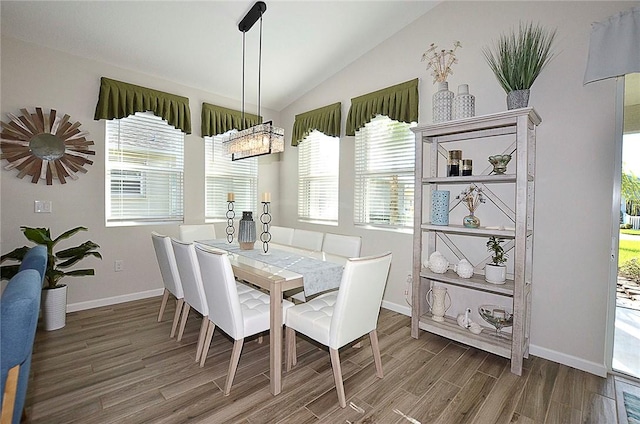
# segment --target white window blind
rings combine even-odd
[[[330,224],[338,224],[338,187],[339,165],[339,138],[328,136],[318,131],[312,131],[298,146],[298,216],[299,220]]]
[[[392,120],[386,116],[378,115],[355,133],[355,191],[354,220],[356,225],[368,225],[389,228],[413,228],[414,195],[415,137],[409,128],[416,124],[408,124]]]
[[[183,221],[183,154],[184,134],[159,117],[149,112],[135,114],[125,118],[106,121],[106,147],[107,151],[106,170],[106,224],[112,226],[151,222]]]
[[[231,161],[231,155],[227,155],[225,149],[222,144],[222,140],[236,130],[232,130],[224,134],[212,137],[205,137],[205,219],[225,219],[228,206],[227,199],[227,194],[231,192],[235,193],[235,201],[234,208],[237,218],[241,218],[241,211],[252,211],[255,221],[258,198],[257,194],[258,158],[251,158],[235,161]]]

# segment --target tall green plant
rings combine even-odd
[[[483,48],[484,56],[502,88],[508,93],[512,91],[527,89],[531,87],[542,70],[556,54],[551,50],[556,34],[556,30],[550,31],[539,25],[527,24],[520,23],[518,32],[512,29],[510,33],[502,34],[492,48],[488,47]]]
[[[77,227],[69,230],[63,233],[54,239],[51,235],[49,228],[32,228],[23,226],[21,229],[27,239],[33,243],[46,246],[48,254],[47,267],[44,280],[45,288],[54,288],[60,286],[59,280],[66,276],[91,276],[95,274],[94,269],[79,269],[66,271],[66,269],[74,265],[88,256],[92,256],[102,259],[101,254],[95,250],[101,247],[92,241],[87,241],[78,246],[54,252],[55,246],[61,241],[71,237],[80,231],[87,231],[87,227]],[[21,262],[29,248],[28,246],[23,246],[3,255],[0,259],[0,263],[6,260],[13,260]],[[20,264],[4,265],[1,268],[2,279],[9,279],[18,272]]]

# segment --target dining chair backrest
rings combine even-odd
[[[324,235],[324,233],[320,232],[298,229],[294,229],[293,239],[291,245],[300,248],[315,251],[321,251]]]
[[[208,316],[209,312],[205,296],[200,270],[195,251],[195,245],[192,243],[186,243],[173,239],[171,240],[180,277],[183,289],[185,302],[204,316]]]
[[[337,349],[354,340],[376,329],[380,308],[393,254],[389,252],[382,255],[348,260],[345,266],[331,321],[329,339],[329,347]]]
[[[349,258],[355,258],[360,257],[361,249],[361,237],[335,234],[331,233],[325,233],[322,249],[323,252]]]
[[[179,299],[184,297],[183,290],[170,237],[162,235],[156,232],[152,232],[152,240],[164,285],[166,289]]]
[[[196,253],[203,278],[204,288],[209,310],[209,319],[235,340],[245,338],[242,312],[233,271],[227,255],[223,253],[209,250],[202,246],[196,246]]]
[[[294,230],[293,228],[276,226],[270,226],[269,231],[271,235],[271,242],[282,245],[291,245],[293,240]]]
[[[193,242],[197,240],[212,240],[216,238],[215,228],[213,224],[180,224],[179,227],[179,237],[181,241],[186,242]]]

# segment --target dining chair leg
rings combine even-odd
[[[198,339],[196,350],[196,358],[195,362],[199,362],[201,357],[202,352],[207,329],[209,320],[207,316],[203,316]]]
[[[170,338],[174,338],[176,330],[178,326],[180,316],[183,308],[184,300],[185,299],[176,299],[176,309],[174,315],[171,332],[170,334]]]
[[[215,324],[212,321],[208,320],[208,323],[206,335],[202,348],[200,363],[200,367],[204,366],[208,353],[214,332],[215,328]]]
[[[235,339],[227,377],[225,385],[224,394],[225,396],[229,395],[233,381],[237,368],[239,361],[244,339],[236,340]]]
[[[182,317],[180,327],[178,332],[177,341],[181,341],[183,335],[187,320],[189,314],[190,306],[189,304],[185,302],[183,308]]]
[[[379,378],[383,378],[383,373],[381,357],[379,347],[378,339],[377,335],[377,331],[374,329],[369,333],[370,339],[376,370],[376,376]]]
[[[285,359],[286,371],[289,372],[293,366],[297,363],[297,357],[295,335],[295,329],[285,326]]]
[[[162,300],[159,313],[158,315],[157,322],[161,322],[169,296],[170,293],[165,287]]]
[[[340,362],[338,349],[329,348],[332,366],[336,388],[338,397],[339,403],[342,408],[346,408],[346,399],[345,395]]]

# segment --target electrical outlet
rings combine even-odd
[[[52,201],[43,201],[37,200],[35,201],[34,202],[34,209],[35,213],[52,213]]]
[[[114,263],[114,271],[117,272],[123,271],[123,260],[115,260]]]

